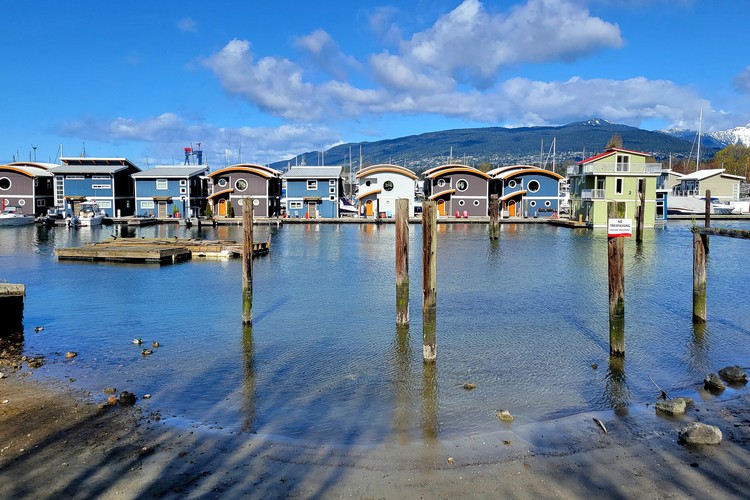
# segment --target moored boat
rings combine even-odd
[[[0,226],[20,226],[33,224],[37,218],[34,215],[21,213],[17,207],[13,206],[6,206],[0,215]]]
[[[79,210],[77,218],[78,222],[81,226],[94,226],[101,225],[104,217],[104,215],[100,210],[98,204],[94,202],[82,202],[79,206]]]

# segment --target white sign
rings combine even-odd
[[[608,237],[632,237],[632,219],[608,219]]]

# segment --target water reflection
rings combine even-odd
[[[411,417],[413,384],[412,380],[411,359],[411,350],[409,340],[409,325],[396,325],[396,338],[393,345],[394,379],[392,385],[394,392],[393,425],[395,437],[401,444],[408,444],[410,440],[410,433],[412,426]]]
[[[707,327],[707,323],[692,323],[692,335],[688,344],[688,363],[693,370],[698,373],[707,373],[711,371],[709,357],[709,351],[710,343],[708,338]]]
[[[243,423],[241,428],[244,433],[252,430],[255,419],[256,379],[256,372],[254,354],[254,345],[252,325],[243,325],[242,330],[243,366],[243,402],[242,407]]]
[[[609,356],[609,369],[607,375],[605,386],[605,399],[610,407],[614,410],[615,414],[619,416],[626,416],[628,413],[628,405],[631,395],[628,386],[625,371],[625,358],[622,356]]]
[[[438,368],[436,362],[422,364],[422,398],[422,434],[424,443],[430,445],[436,444],[439,432],[438,413],[438,396],[439,392],[438,383]]]

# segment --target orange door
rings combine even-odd
[[[516,214],[516,205],[515,201],[511,201],[508,205],[508,209],[509,215],[510,217],[514,217]]]
[[[369,217],[373,216],[373,204],[372,200],[367,200],[365,206],[366,210],[365,214],[368,218]]]
[[[227,214],[227,203],[225,199],[220,199],[218,205],[218,216],[226,216]]]
[[[439,200],[437,203],[438,215],[441,216],[445,216],[446,214],[446,204],[445,200]]]

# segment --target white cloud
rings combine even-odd
[[[392,6],[383,6],[375,9],[370,15],[368,21],[369,26],[373,33],[384,43],[390,45],[396,45],[402,41],[402,31],[393,20],[399,10]]]
[[[734,84],[737,89],[741,92],[746,94],[750,94],[750,66],[748,66],[736,76],[735,76],[734,80]]]
[[[189,17],[181,19],[177,21],[177,26],[180,31],[187,32],[195,32],[197,29],[197,24],[195,20]]]
[[[295,46],[303,50],[310,55],[315,63],[326,72],[336,78],[342,80],[347,79],[348,69],[360,69],[361,65],[354,58],[343,53],[337,44],[326,31],[319,29],[307,35],[297,38],[295,42]]]

